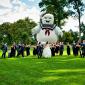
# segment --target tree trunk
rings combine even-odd
[[[78,8],[78,15],[79,27],[79,39],[81,42],[81,29],[80,22],[81,24],[80,19],[80,12]]]

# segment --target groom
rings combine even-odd
[[[37,52],[38,58],[41,58],[43,50],[43,47],[40,42],[39,42],[37,46]]]

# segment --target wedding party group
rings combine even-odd
[[[59,55],[60,56],[64,55],[65,50],[67,52],[65,53],[69,56],[72,55],[76,56],[80,56],[84,58],[85,56],[85,40],[82,40],[84,41],[80,43],[78,42],[75,43],[74,41],[72,44],[66,43],[68,44],[64,44],[64,42],[58,42],[54,44],[48,43],[49,42],[43,43],[39,42],[35,45],[31,45],[19,44],[15,44],[15,43],[10,47],[12,48],[8,48],[7,44],[3,44],[1,48],[2,52],[2,58],[6,58],[7,56],[6,54],[8,53],[8,58],[15,57],[23,56],[21,57],[23,57],[32,55],[30,56],[34,55],[32,56],[37,56],[39,58],[43,58],[41,57],[48,58],[54,57]]]

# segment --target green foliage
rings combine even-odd
[[[64,31],[63,33],[62,42],[63,40],[66,45],[67,42],[72,43],[73,43],[73,41],[77,42],[79,38],[78,32],[74,32],[71,30],[70,30],[67,32]]]
[[[73,39],[72,43],[73,41],[77,42],[79,38],[78,32],[73,32],[72,30],[68,31],[71,33],[71,36]]]
[[[16,22],[12,23],[11,23],[6,22],[8,23],[2,23],[4,24],[0,25],[0,36],[1,34],[0,39],[1,39],[0,43],[3,42],[5,43],[6,41],[9,45],[10,44],[14,42],[19,43],[20,42],[27,43],[31,43],[31,37],[32,37],[31,33],[31,29],[36,26],[36,23],[28,18],[26,18],[22,20],[21,19]]]
[[[68,17],[68,12],[65,11],[64,8],[65,7],[67,3],[66,0],[41,0],[41,2],[39,4],[40,8],[42,8],[41,12],[42,11],[46,11],[45,12],[53,14],[55,19],[55,24],[57,24],[60,28],[63,23],[64,25],[64,19]]]
[[[77,14],[79,11],[81,16],[82,14],[82,13],[84,10],[85,4],[84,6],[83,0],[67,0],[69,5],[70,5],[70,8],[71,6],[74,10],[70,10],[74,12],[73,14]],[[73,11],[75,10],[75,12]]]
[[[81,26],[81,33],[85,34],[85,27],[84,23],[81,23],[80,28]]]
[[[73,38],[70,32],[64,32],[63,40],[64,39],[63,41],[66,43],[67,42],[72,43],[73,39]]]
[[[80,26],[81,33],[83,33],[83,37],[82,35],[81,38],[83,40],[85,40],[85,24],[83,23],[81,23]]]

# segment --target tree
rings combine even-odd
[[[73,41],[73,37],[72,37],[70,32],[64,32],[63,35],[64,33],[63,38],[63,40],[66,44],[67,42],[72,43]]]
[[[20,42],[27,43],[31,43],[31,37],[32,37],[31,33],[31,29],[36,26],[36,23],[28,18],[24,18],[26,19],[21,19],[13,23],[7,23],[9,22],[4,23],[1,25],[0,26],[0,43],[5,42],[9,44],[12,44],[14,42],[19,43]],[[6,37],[3,36],[6,35]]]
[[[60,28],[63,23],[64,25],[64,19],[68,17],[68,12],[65,11],[64,8],[65,7],[67,3],[66,0],[41,0],[40,4],[39,2],[39,7],[43,9],[40,11],[44,11],[46,13],[50,13],[54,15],[54,20],[55,24],[57,24]]]
[[[1,38],[2,36],[2,42],[6,43],[7,41],[8,44],[11,43],[12,39],[11,41],[11,34],[10,36],[11,32],[10,34],[11,24],[8,22],[4,23],[0,26]]]
[[[72,15],[76,16],[78,18],[79,26],[79,38],[81,41],[81,30],[80,26],[81,22],[81,17],[84,10],[84,6],[85,8],[83,1],[81,0],[68,0],[68,3],[70,7],[70,8],[73,10],[69,10],[71,14]],[[74,9],[72,9],[72,8],[73,8]]]
[[[79,37],[78,34],[78,32],[73,32],[70,28],[69,33],[71,33],[71,37],[73,38],[72,43],[73,41],[77,42]]]
[[[85,26],[82,22],[80,26],[81,28],[81,33],[83,33],[82,38],[81,36],[82,40],[85,40]]]
[[[85,27],[84,23],[81,23],[80,25],[81,31],[84,35],[85,33]]]

